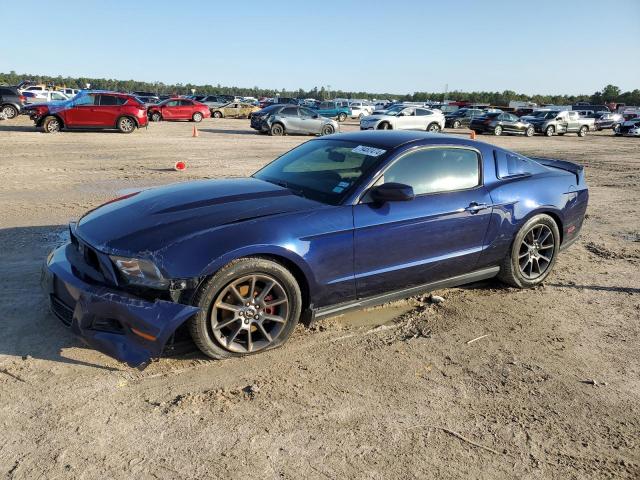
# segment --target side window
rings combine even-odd
[[[58,92],[52,92],[51,96],[52,100],[65,100],[66,98],[64,95]]]
[[[333,108],[333,105],[327,102],[322,102],[319,108],[322,109],[329,109]]]
[[[300,108],[299,110],[301,115],[304,116],[308,117],[312,117],[316,115],[316,113],[306,108]]]
[[[186,100],[180,100],[180,106],[192,106],[194,105],[192,101]]]
[[[502,179],[506,179],[511,177],[539,173],[544,173],[547,168],[528,158],[510,153],[503,150],[494,150],[494,156],[496,163],[497,176]]]
[[[297,116],[298,114],[298,109],[294,107],[285,107],[280,113],[281,115],[288,116]]]
[[[417,116],[428,116],[433,114],[433,112],[428,110],[422,109],[416,109],[415,114]]]
[[[173,100],[166,103],[165,106],[169,107],[173,107],[178,106],[179,102],[178,100]]]
[[[75,102],[75,106],[95,105],[96,96],[94,95],[84,95],[76,100]]]
[[[378,184],[394,182],[412,186],[416,195],[431,194],[472,188],[480,184],[480,158],[477,152],[461,148],[427,148],[410,153],[398,160],[384,172],[382,179]]]
[[[102,106],[113,106],[118,105],[118,100],[117,102],[118,97],[111,95],[100,95],[99,98],[99,104]]]

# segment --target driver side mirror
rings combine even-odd
[[[557,121],[561,121],[562,119],[562,117],[556,117],[555,120]]]
[[[390,182],[391,183],[386,183],[373,188],[370,192],[371,199],[378,204],[395,201],[409,201],[414,199],[415,195],[412,187],[405,184]]]

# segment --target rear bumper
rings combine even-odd
[[[79,272],[70,261],[72,245],[68,243],[52,252],[42,270],[42,287],[49,299],[52,312],[68,327],[88,345],[108,355],[133,367],[139,366],[156,357],[160,356],[168,340],[178,327],[199,310],[195,307],[162,300],[150,301],[101,285],[90,283],[82,279]]]

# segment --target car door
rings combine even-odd
[[[315,112],[307,108],[299,107],[299,114],[301,130],[306,133],[310,133],[319,134],[321,130],[324,120]]]
[[[171,100],[164,104],[161,108],[161,113],[164,120],[170,120],[178,118],[179,100]]]
[[[511,114],[507,114],[508,122],[510,126],[510,131],[514,133],[523,133],[526,128],[526,124],[520,118],[515,115]]]
[[[176,118],[183,119],[191,119],[193,114],[195,110],[195,105],[193,101],[183,99],[179,101],[178,112],[178,117]]]
[[[358,297],[364,297],[424,284],[463,274],[473,270],[480,256],[491,213],[491,199],[482,182],[480,151],[452,146],[439,146],[414,149],[400,155],[381,175],[376,184],[395,182],[412,186],[416,195],[413,200],[393,202],[377,205],[370,200],[369,194],[365,194],[360,203],[354,206],[354,234],[355,256],[354,269]]]
[[[416,123],[415,108],[405,108],[395,117],[394,122],[396,129],[411,129],[415,128]]]
[[[298,108],[294,106],[291,106],[283,108],[278,115],[284,118],[285,126],[286,131],[293,133],[298,133],[302,132],[301,120],[299,115]]]
[[[120,106],[126,102],[126,98],[115,95],[101,94],[96,97],[96,104],[94,110],[96,125],[104,127],[115,127],[120,111]]]
[[[97,94],[85,94],[74,100],[70,107],[63,114],[65,125],[72,128],[85,126],[89,127],[96,126],[97,122],[95,113]]]

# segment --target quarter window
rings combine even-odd
[[[459,148],[427,148],[410,153],[401,158],[387,169],[377,184],[396,182],[408,185],[413,188],[415,195],[438,193],[472,188],[480,184],[479,154],[471,150]]]

